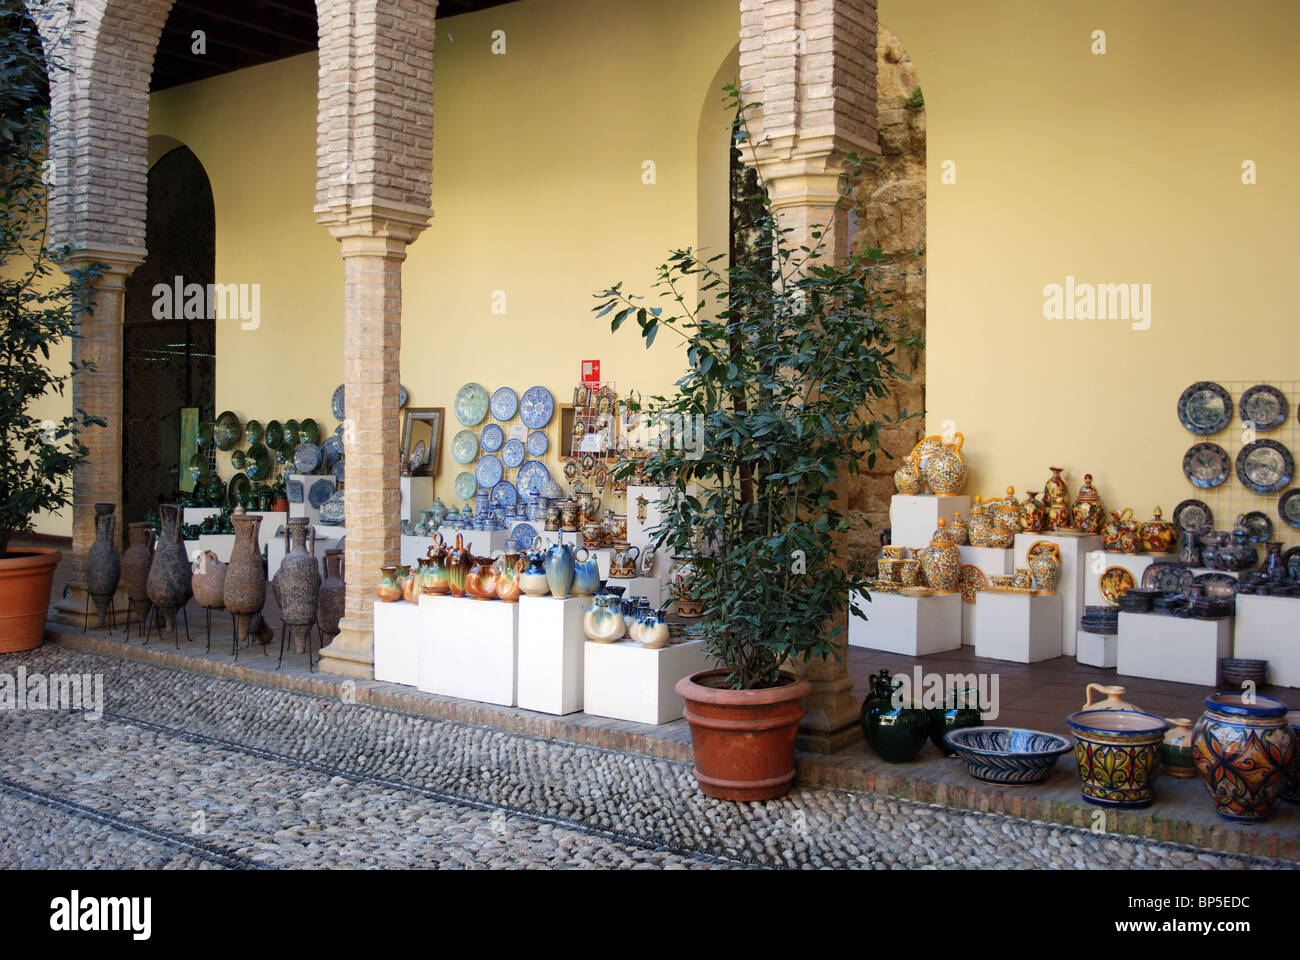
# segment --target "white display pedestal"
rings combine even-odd
[[[424,595],[420,598],[419,607],[426,626],[419,643],[418,687],[421,691],[464,699],[513,706],[517,697],[518,604],[441,596]]]
[[[557,599],[553,597],[523,597],[519,599],[518,632],[518,707],[559,716],[583,709],[583,687],[584,649],[587,639],[583,631],[583,615],[590,606],[590,598]]]
[[[399,478],[400,497],[400,518],[405,521],[421,518],[424,511],[432,506],[434,498],[434,479],[430,477],[418,477],[404,476]]]
[[[1230,655],[1232,644],[1233,617],[1214,620],[1187,619],[1158,614],[1127,613],[1119,613],[1117,670],[1120,675],[1212,686],[1218,682],[1219,659]]]
[[[1012,575],[1015,571],[1015,564],[1013,560],[1014,551],[1010,548],[1004,549],[999,548],[962,545],[959,549],[961,556],[961,564],[976,566],[988,576]]]
[[[289,479],[301,482],[303,489],[303,500],[299,503],[290,502],[289,517],[305,517],[313,524],[319,522],[320,517],[318,508],[312,506],[309,501],[311,487],[319,481],[324,480],[328,482],[332,490],[337,488],[334,478],[329,476],[317,475],[291,474]]]
[[[581,532],[568,532],[562,531],[558,534],[560,543],[567,544],[576,550],[583,548],[585,544],[583,536]]]
[[[389,603],[375,600],[374,607],[374,675],[376,680],[417,687],[419,680],[420,640],[430,632],[418,604],[401,601]]]
[[[201,534],[197,542],[200,551],[212,551],[222,563],[229,563],[235,540],[235,534]]]
[[[1082,614],[1086,560],[1086,554],[1100,548],[1100,537],[1095,535],[1079,536],[1065,536],[1045,533],[1017,533],[1014,545],[1014,566],[1018,568],[1027,567],[1027,555],[1029,547],[1040,540],[1058,545],[1061,559],[1061,569],[1056,592],[1062,596],[1062,624],[1063,654],[1075,655],[1079,620]]]
[[[961,594],[935,594],[928,597],[916,598],[890,593],[875,593],[868,602],[859,593],[851,596],[851,603],[868,616],[865,621],[850,612],[847,641],[850,645],[912,656],[920,656],[958,649],[961,644]]]
[[[287,524],[289,517],[288,512],[274,511],[248,511],[248,516],[259,516],[263,518],[258,529],[258,550],[271,543],[278,538],[283,542],[284,536],[282,530]]]
[[[970,514],[970,498],[964,495],[950,496],[923,495],[909,496],[895,494],[891,500],[890,518],[891,544],[913,548],[921,548],[929,545],[940,517],[944,518],[950,523],[958,510],[967,519]]]
[[[1149,564],[1156,558],[1147,554],[1128,554],[1099,550],[1090,550],[1084,556],[1084,605],[1105,605],[1109,603],[1101,594],[1098,581],[1107,569],[1118,566],[1128,570],[1133,576],[1135,586],[1140,587],[1143,573]],[[1172,554],[1168,559],[1177,559]]]
[[[407,566],[414,568],[419,558],[427,557],[428,549],[433,544],[433,538],[424,536],[415,536],[403,534],[400,538],[400,563]]]
[[[1062,600],[1060,594],[1034,595],[984,591],[978,595],[972,628],[976,656],[1026,663],[1062,656],[1061,615]]]
[[[978,598],[976,604],[962,602],[961,607],[961,642],[963,646],[974,646],[973,628],[974,620],[974,609],[978,602]]]
[[[1105,635],[1076,630],[1076,658],[1079,663],[1102,668],[1115,668],[1118,662],[1118,636],[1115,634]]]
[[[200,524],[207,518],[220,515],[221,509],[217,507],[182,507],[182,524],[196,525]]]
[[[645,597],[649,602],[652,608],[657,609],[662,605],[663,591],[663,585],[659,579],[651,577],[637,577],[626,579],[607,579],[607,587],[626,587],[623,597]]]
[[[590,715],[649,724],[667,723],[682,716],[684,702],[673,689],[680,678],[717,666],[703,651],[703,641],[698,640],[653,650],[626,639],[616,643],[586,642],[584,654],[584,712]]]
[[[1267,683],[1300,688],[1300,638],[1297,625],[1300,621],[1300,599],[1257,595],[1237,595],[1232,657],[1268,659]]]

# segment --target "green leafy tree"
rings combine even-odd
[[[33,405],[48,394],[63,395],[70,378],[90,368],[88,363],[73,363],[67,372],[60,373],[50,366],[51,346],[78,335],[78,318],[91,311],[92,283],[104,268],[97,264],[60,274],[59,263],[69,262],[75,252],[69,245],[53,249],[48,242],[47,186],[58,173],[47,160],[50,113],[48,76],[51,71],[66,69],[58,55],[68,40],[55,41],[47,54],[21,0],[0,0],[0,557],[7,554],[11,536],[31,529],[33,513],[62,509],[72,501],[72,471],[88,454],[78,432],[105,422],[81,409],[58,420],[39,420],[31,413]]]
[[[685,341],[688,369],[671,394],[633,405],[659,435],[643,470],[650,482],[672,488],[664,519],[654,533],[658,545],[693,563],[690,593],[702,605],[701,631],[708,651],[728,670],[727,685],[738,690],[774,686],[786,660],[836,657],[850,591],[867,591],[868,582],[841,557],[840,537],[855,520],[839,504],[835,485],[877,459],[881,426],[892,418],[874,413],[894,379],[907,379],[892,359],[897,345],[920,345],[889,310],[889,290],[877,288],[885,258],[874,249],[837,264],[828,253],[823,231],[814,228],[808,243],[795,244],[775,216],[762,182],[749,208],[761,210],[749,234],[759,254],[707,257],[690,248],[673,251],[659,268],[654,286],[668,306],[651,306],[619,283],[596,294],[598,316],[612,315],[612,330],[634,318],[648,347],[665,328]],[[749,135],[737,86],[726,87],[734,115],[733,142],[740,147]],[[865,159],[849,157],[841,204],[849,201],[852,179]],[[706,298],[693,303],[696,284]],[[617,474],[631,475],[628,463]]]

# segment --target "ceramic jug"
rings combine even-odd
[[[209,609],[224,609],[224,592],[227,564],[220,561],[216,553],[210,550],[201,552],[195,559],[192,568],[192,583],[194,598],[200,606]]]
[[[1028,491],[1028,499],[1020,505],[1019,511],[1020,527],[1023,532],[1042,532],[1046,521],[1046,506],[1036,499],[1038,491]]]
[[[580,520],[585,523],[599,520],[602,503],[601,497],[593,492],[575,491],[580,513]]]
[[[1162,509],[1157,505],[1151,520],[1141,524],[1139,531],[1140,543],[1143,550],[1149,553],[1160,554],[1165,554],[1173,552],[1177,537],[1177,528],[1170,522],[1162,519]]]
[[[1140,543],[1138,524],[1132,518],[1133,512],[1131,508],[1125,508],[1121,512],[1111,511],[1111,519],[1105,523],[1100,532],[1104,549],[1114,552],[1124,551],[1122,542]]]
[[[1255,565],[1258,559],[1258,549],[1250,539],[1249,532],[1245,525],[1244,516],[1238,516],[1233,531],[1230,544],[1220,547],[1218,554],[1218,563],[1219,569],[1234,571],[1246,570]]]
[[[605,529],[600,520],[591,520],[582,522],[582,533],[584,546],[594,549],[604,546]]]
[[[1164,718],[1170,726],[1165,733],[1161,751],[1161,758],[1165,772],[1179,778],[1191,778],[1196,776],[1197,772],[1192,752],[1192,720],[1185,718]]]
[[[666,618],[666,609],[652,611],[642,622],[637,641],[643,646],[649,649],[661,649],[667,646],[670,640],[670,633]]]
[[[447,552],[446,547],[441,534],[435,534],[433,538],[434,542],[427,550],[426,562],[423,568],[421,579],[420,590],[421,594],[436,595],[446,595],[450,589],[447,570],[444,564]]]
[[[950,593],[956,592],[961,563],[960,549],[953,543],[946,530],[947,518],[940,517],[938,521],[938,529],[934,532],[930,546],[921,551],[921,560],[926,580],[933,589],[940,592]]]
[[[464,587],[466,595],[477,600],[490,600],[496,598],[496,582],[497,578],[494,566],[494,558],[484,558],[474,557],[466,574]]]
[[[907,458],[894,473],[894,484],[899,495],[912,496],[921,494],[923,483],[920,470],[914,458]]]
[[[865,737],[874,751],[887,762],[909,762],[920,752],[929,734],[929,719],[925,710],[914,702],[895,707],[892,694],[902,682],[891,676],[887,669],[869,677],[870,692],[864,701],[861,712],[861,721]]]
[[[573,580],[569,591],[575,596],[591,596],[600,588],[599,566],[596,554],[584,548],[577,551]],[[581,559],[581,554],[587,554],[587,559]]]
[[[526,557],[523,570],[519,576],[520,587],[525,595],[532,597],[543,597],[549,595],[550,588],[545,568],[545,556],[540,547],[539,537],[539,548],[529,551]]]
[[[1202,567],[1203,559],[1199,533],[1195,530],[1182,531],[1179,552],[1179,561],[1190,567],[1197,568]]]
[[[508,603],[517,603],[522,592],[521,577],[525,567],[523,557],[515,555],[513,565],[505,566],[498,570],[497,575],[496,592],[498,599]]]
[[[381,578],[376,587],[376,598],[383,602],[395,602],[402,599],[402,588],[399,582],[397,573],[398,569],[397,565],[386,565],[381,568]]]
[[[1092,534],[1099,533],[1105,519],[1105,509],[1096,490],[1092,485],[1092,474],[1085,474],[1084,482],[1079,491],[1072,512],[1075,527],[1085,533]]]
[[[558,505],[561,512],[561,523],[560,528],[562,532],[579,532],[580,512],[578,501],[571,499],[560,500]]]
[[[610,562],[610,579],[629,579],[637,576],[637,564],[640,554],[640,549],[635,546],[630,546],[625,540],[615,544],[615,552]]]
[[[577,559],[573,547],[568,544],[556,543],[546,550],[544,564],[547,581],[552,595],[560,599],[567,599],[573,586]]]
[[[595,594],[592,599],[592,604],[583,615],[583,627],[585,635],[592,641],[600,643],[612,643],[622,639],[626,631],[626,624],[620,607],[615,597],[605,594]]]
[[[1059,547],[1056,543],[1043,543],[1030,550],[1027,559],[1027,563],[1032,575],[1034,585],[1040,590],[1046,593],[1055,593],[1061,566]]]
[[[83,571],[84,587],[94,603],[100,628],[105,625],[107,613],[121,578],[122,562],[114,536],[115,526],[115,503],[96,503],[95,508],[95,521],[96,537],[86,555]]]
[[[960,433],[954,433],[952,443],[944,442],[940,449],[926,459],[924,470],[924,480],[937,496],[950,496],[959,494],[967,478],[967,467],[960,453],[965,437]]]
[[[465,580],[472,560],[472,556],[464,543],[463,535],[458,533],[456,537],[455,545],[447,554],[445,565],[447,572],[448,586],[450,594],[455,597],[465,597]]]
[[[1122,699],[1127,691],[1121,686],[1090,683],[1085,688],[1085,703],[1079,712],[1094,710],[1122,710],[1143,713],[1142,709]],[[1104,700],[1093,701],[1093,691],[1103,694]]]

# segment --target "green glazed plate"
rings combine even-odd
[[[278,450],[284,442],[284,432],[282,424],[277,420],[273,420],[268,422],[265,428],[265,441],[268,446],[273,449]]]
[[[285,443],[291,447],[296,447],[299,440],[300,423],[295,419],[287,419],[283,424]]]
[[[263,428],[259,421],[252,419],[246,423],[244,432],[247,440],[250,445],[261,442],[263,438]]]
[[[230,451],[237,445],[242,436],[242,427],[238,418],[233,412],[225,411],[218,417],[213,426],[213,439],[218,449],[224,452]]]
[[[240,494],[248,495],[251,491],[251,483],[246,475],[242,473],[237,473],[231,480],[227,488],[227,504],[232,507],[238,505]]]
[[[244,450],[237,450],[232,453],[230,460],[232,469],[243,472],[247,464],[247,458]]]
[[[463,465],[471,463],[477,456],[479,452],[479,440],[477,435],[474,431],[466,429],[458,432],[453,439],[451,449],[455,462]]]
[[[196,481],[200,481],[207,477],[209,467],[207,458],[202,452],[193,454],[188,464],[188,472],[190,477]]]
[[[260,443],[254,443],[249,448],[247,454],[246,472],[250,480],[265,480],[269,474],[271,461],[270,452],[266,446]]]
[[[454,492],[457,497],[463,500],[468,500],[473,499],[477,491],[477,482],[473,473],[467,471],[463,471],[455,477],[454,486]]]
[[[213,423],[206,421],[202,421],[198,424],[196,440],[199,447],[203,447],[213,442]]]
[[[298,433],[300,442],[315,445],[319,443],[320,435],[319,427],[314,419],[310,418],[306,418],[300,423]]]

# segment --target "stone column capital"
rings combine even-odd
[[[430,208],[371,199],[342,205],[324,205],[316,207],[317,220],[342,244],[342,254],[345,258],[353,256],[383,256],[404,259],[406,246],[413,242],[428,225],[434,213]]]
[[[106,267],[95,285],[103,288],[124,289],[127,277],[146,259],[147,251],[141,247],[100,244],[90,244],[73,248],[69,256],[58,261],[59,266],[65,273],[98,263]]]

